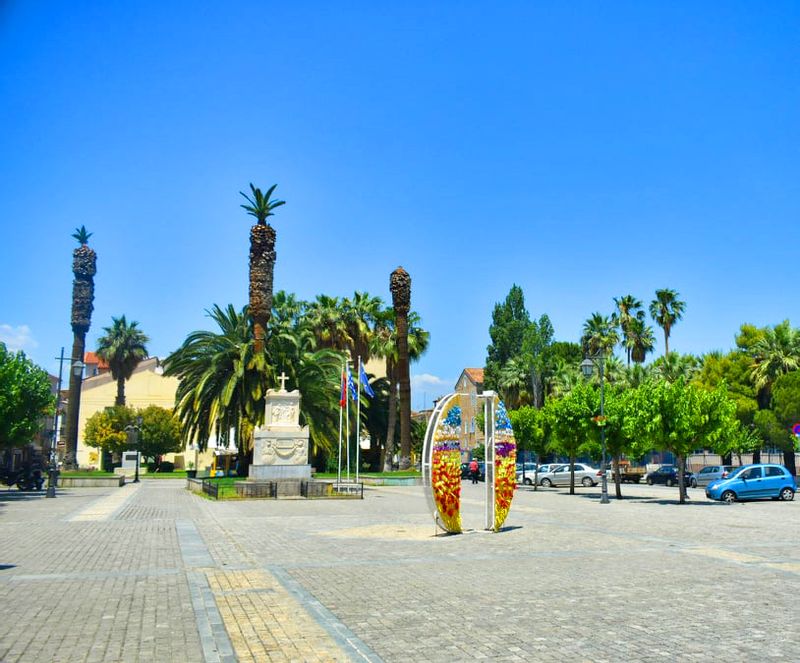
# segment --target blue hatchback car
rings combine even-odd
[[[733,470],[728,477],[714,481],[708,485],[705,492],[708,498],[732,503],[738,500],[748,500],[768,498],[790,501],[794,499],[796,488],[796,480],[784,466],[775,464],[751,464]]]

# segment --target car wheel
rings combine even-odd
[[[724,492],[721,496],[721,500],[729,504],[733,504],[736,500],[736,494],[732,491],[729,490]]]
[[[672,487],[673,485],[673,480],[671,479],[667,479],[666,482],[666,486],[668,487]]]
[[[694,478],[692,478],[690,484],[692,488],[697,488],[697,480]]]
[[[794,498],[794,491],[788,487],[783,488],[780,493],[780,498],[785,501],[792,501]]]
[[[541,484],[544,487],[551,487],[552,485],[552,483],[550,479],[544,478],[546,479],[542,479]]]
[[[646,483],[651,486],[654,484],[653,479],[650,477],[649,476],[646,480]]]
[[[529,486],[533,485],[533,481],[530,478],[526,477],[523,482],[524,484]]]
[[[590,487],[594,485],[592,479],[588,477],[584,477],[581,482],[584,487]]]

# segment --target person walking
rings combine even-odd
[[[477,459],[472,459],[469,465],[470,474],[472,479],[472,483],[476,485],[479,481],[479,467]]]

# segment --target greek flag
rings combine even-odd
[[[367,375],[364,368],[362,363],[359,368],[360,368],[360,381],[364,388],[366,395],[371,398],[374,398],[375,394],[369,383]]]
[[[358,401],[358,391],[354,382],[349,365],[347,368],[347,383],[351,398],[354,401]]]

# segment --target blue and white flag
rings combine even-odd
[[[347,380],[348,388],[350,392],[351,399],[354,401],[358,401],[358,390],[354,382],[349,365],[347,368]]]
[[[367,375],[364,368],[362,363],[360,366],[360,380],[366,394],[369,398],[374,398],[375,394],[369,383]]]

